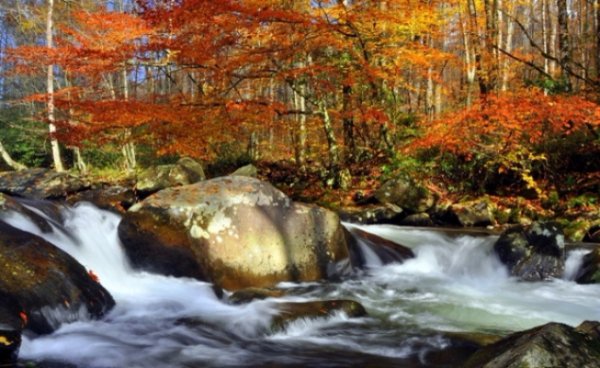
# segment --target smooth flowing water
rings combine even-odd
[[[216,297],[210,284],[194,280],[165,277],[132,270],[120,246],[117,234],[119,216],[83,203],[63,210],[64,222],[54,222],[54,233],[44,234],[26,218],[15,213],[2,218],[14,226],[41,236],[65,250],[98,275],[102,284],[113,294],[117,305],[103,320],[63,324],[53,335],[25,337],[19,354],[22,359],[69,363],[79,367],[239,367],[337,366],[374,367],[395,366],[418,367],[453,366],[442,354],[452,345],[448,332],[481,332],[502,334],[531,327],[552,321],[576,325],[585,320],[600,320],[600,286],[576,284],[570,280],[584,252],[575,252],[570,255],[564,279],[538,283],[519,282],[510,277],[491,251],[495,237],[446,236],[442,233],[389,226],[361,226],[362,229],[411,247],[417,256],[404,263],[383,266],[374,253],[363,247],[368,267],[351,278],[339,283],[281,284],[291,292],[284,298],[257,301],[241,306],[234,306]],[[352,319],[340,313],[334,317],[295,321],[279,332],[272,332],[269,327],[278,302],[349,298],[358,301],[366,307],[370,317]]]

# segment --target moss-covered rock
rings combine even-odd
[[[401,208],[409,213],[416,213],[425,212],[433,207],[435,203],[435,198],[427,188],[411,180],[406,179],[402,177],[398,177],[384,183],[376,192],[374,196],[380,203],[387,204],[392,204]]]
[[[460,225],[465,227],[480,226],[487,226],[495,223],[495,218],[494,214],[496,209],[492,202],[486,198],[481,198],[475,200],[457,203],[450,206],[449,211],[457,220]]]
[[[85,268],[70,256],[53,245],[38,237],[20,230],[0,221],[0,292],[8,296],[17,303],[27,319],[26,328],[37,333],[49,333],[58,327],[60,323],[77,320],[81,317],[99,318],[114,306],[114,301],[108,292],[88,274]]]
[[[527,368],[550,367],[573,368],[596,368],[600,359],[600,340],[598,336],[600,329],[600,322],[585,322],[577,328],[557,323],[551,323],[525,331],[513,334],[491,345],[485,347],[476,352],[465,364],[464,368]]]
[[[500,259],[508,268],[511,274],[527,281],[535,281],[544,280],[553,277],[561,277],[564,271],[565,257],[565,243],[563,233],[556,224],[536,222],[529,226],[516,226],[504,231],[494,246],[494,250]]]
[[[339,276],[349,269],[348,251],[342,227],[337,214],[317,206],[292,202],[287,196],[269,184],[253,178],[238,176],[229,176],[180,187],[163,190],[130,208],[119,227],[119,232],[126,251],[136,267],[168,274],[208,279],[224,289],[235,290],[250,287],[268,287],[283,281],[312,281]]]
[[[137,176],[136,190],[145,193],[153,193],[163,189],[195,183],[206,179],[203,169],[201,164],[190,158],[182,158],[175,164],[154,166],[143,171]]]

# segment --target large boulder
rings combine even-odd
[[[0,282],[0,293],[15,301],[7,307],[14,307],[13,303],[18,303],[21,315],[27,322],[25,328],[37,333],[49,333],[56,329],[60,323],[74,321],[81,317],[99,318],[114,306],[114,301],[109,293],[73,258],[61,250],[41,238],[13,227],[0,220]]]
[[[425,212],[433,207],[435,203],[435,198],[428,189],[412,180],[409,180],[402,177],[398,177],[384,183],[375,193],[374,196],[380,203],[387,204],[391,204],[397,206],[410,213],[416,213]]]
[[[563,233],[556,224],[536,222],[529,226],[517,226],[505,231],[494,245],[494,250],[500,259],[508,268],[511,274],[527,281],[537,281],[555,277],[561,277],[564,271],[565,259],[565,243]]]
[[[491,345],[485,347],[476,352],[464,365],[465,368],[508,368],[541,367],[588,368],[597,368],[600,361],[600,322],[584,322],[579,327],[575,328],[560,323],[551,323],[525,331],[513,334]]]
[[[336,214],[320,207],[293,202],[284,194],[269,184],[250,177],[228,176],[181,187],[171,188],[158,192],[130,208],[119,227],[119,233],[125,249],[133,264],[140,268],[171,275],[195,277],[212,281],[218,286],[231,290],[249,287],[267,287],[283,281],[312,281],[339,276],[349,269],[348,251],[343,229]]]
[[[20,171],[13,171],[0,173],[0,191],[7,194],[22,197],[33,199],[52,199],[63,198],[86,189],[90,187],[90,183],[78,177],[66,172],[56,172],[52,170],[39,168]]]
[[[192,184],[207,179],[201,164],[190,158],[181,158],[176,164],[162,165],[151,167],[141,172],[137,177],[136,190],[143,193],[153,193],[167,188]]]

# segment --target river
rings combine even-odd
[[[372,252],[363,248],[368,267],[347,280],[337,283],[281,284],[290,291],[287,297],[257,301],[240,306],[227,303],[227,296],[219,300],[210,284],[190,279],[166,277],[132,270],[120,246],[117,234],[119,216],[82,202],[75,207],[63,209],[64,222],[54,221],[54,233],[44,234],[24,216],[12,214],[4,219],[14,226],[41,236],[64,250],[97,275],[116,300],[116,307],[100,321],[85,320],[63,325],[50,336],[25,336],[19,353],[22,360],[67,363],[79,367],[337,367],[450,367],[457,364],[453,357],[460,352],[451,336],[455,333],[505,334],[553,321],[575,326],[585,320],[600,320],[600,285],[577,285],[571,279],[585,251],[570,252],[564,277],[547,282],[527,283],[510,278],[492,252],[495,236],[449,236],[442,232],[385,225],[360,226],[364,230],[408,246],[415,252],[416,257],[401,264],[383,265]],[[283,330],[274,332],[269,327],[279,302],[353,298],[366,307],[369,317],[353,318],[340,314],[327,318],[294,321]]]

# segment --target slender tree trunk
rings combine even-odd
[[[466,74],[466,103],[467,107],[471,106],[473,102],[473,96],[476,74],[476,67],[473,58],[474,58],[474,54],[471,41],[472,37],[469,24],[461,18],[461,26],[463,39],[464,53],[464,58]]]
[[[323,120],[323,126],[325,133],[327,143],[328,147],[329,165],[330,173],[334,181],[333,185],[337,185],[340,180],[340,161],[339,146],[335,134],[330,116],[328,112],[327,106],[325,101],[321,100],[318,107],[322,116]]]
[[[302,172],[306,172],[306,142],[307,138],[306,117],[306,100],[305,96],[306,90],[306,86],[302,84],[297,86],[298,92],[294,91],[294,101],[295,109],[299,111],[299,113],[296,117],[297,129],[295,136],[295,156],[298,169]]]
[[[511,53],[513,48],[514,22],[511,18],[506,18],[506,38],[503,47],[506,51],[506,52]],[[510,60],[507,56],[502,59],[502,64],[501,68],[502,70],[501,91],[507,91],[508,87],[510,72]],[[514,8],[512,2],[510,5],[506,6],[507,10],[511,12]]]
[[[137,165],[136,154],[136,148],[134,143],[130,141],[132,134],[131,129],[126,129],[124,133],[124,137],[125,143],[122,149],[123,154],[127,171],[134,171]],[[123,86],[123,97],[126,102],[129,98],[129,87],[127,71],[126,66],[123,66],[122,72]]]
[[[64,167],[62,161],[59,144],[57,140],[54,136],[56,132],[55,117],[54,86],[54,65],[50,64],[47,68],[47,92],[48,96],[47,109],[51,148],[54,166],[56,171],[60,172],[64,171]],[[46,28],[46,44],[47,48],[53,48],[53,20],[54,0],[48,0],[48,6]]]
[[[548,13],[548,0],[541,0],[541,5],[542,27],[542,45],[544,53],[548,55],[550,50],[549,51],[548,18],[549,14]],[[548,74],[550,73],[550,62],[548,58],[544,56],[544,72]],[[548,93],[548,89],[544,87],[544,94],[547,95]]]
[[[558,53],[559,64],[561,71],[561,78],[565,85],[566,91],[571,91],[572,88],[570,80],[570,52],[571,54],[570,45],[568,23],[568,7],[567,0],[557,0],[558,18]]]
[[[3,145],[1,141],[0,143],[0,155],[7,165],[13,169],[17,171],[19,171],[27,169],[28,168],[24,165],[18,162],[14,161],[8,152]]]
[[[343,126],[343,136],[344,140],[345,152],[344,158],[346,162],[352,162],[355,158],[356,152],[356,148],[354,132],[354,121],[353,117],[351,97],[352,91],[352,87],[348,85],[344,85],[342,89],[342,106],[343,120],[342,118]]]

